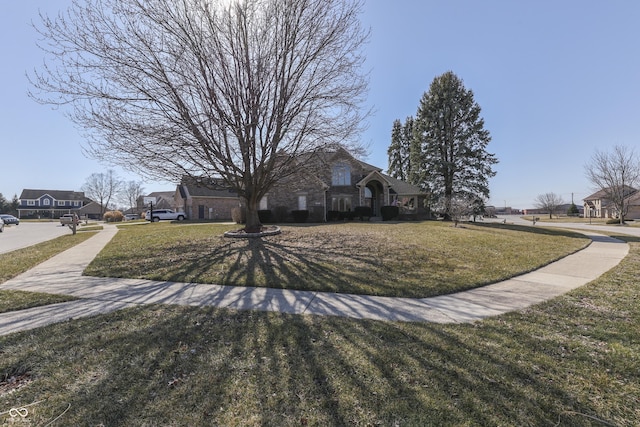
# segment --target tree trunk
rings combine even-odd
[[[251,197],[252,198],[247,199],[246,213],[246,217],[245,232],[251,233],[260,232],[262,228],[262,225],[259,219],[258,212],[258,201]]]

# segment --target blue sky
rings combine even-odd
[[[368,162],[386,169],[392,122],[415,114],[419,101],[435,76],[450,70],[457,74],[474,93],[492,140],[488,148],[499,160],[496,177],[491,180],[490,204],[520,208],[532,207],[536,196],[549,192],[557,193],[566,201],[579,203],[594,190],[583,172],[596,149],[605,150],[617,144],[639,149],[640,53],[640,1],[565,0],[561,1],[465,0],[367,0],[362,18],[364,25],[371,28],[372,36],[366,51],[370,80],[368,104],[375,111],[361,140],[369,146]],[[82,153],[83,139],[80,132],[57,110],[37,104],[26,96],[28,84],[24,73],[40,65],[43,55],[35,45],[36,35],[29,22],[38,20],[38,10],[54,13],[70,4],[70,0],[24,0],[3,2],[0,18],[0,54],[3,59],[0,69],[0,192],[9,199],[25,188],[79,190],[89,175],[112,168],[125,180],[143,180],[120,169],[86,158]],[[175,189],[172,183],[144,182],[146,192]]]

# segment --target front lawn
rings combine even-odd
[[[640,243],[635,240],[628,255],[619,265],[595,281],[568,294],[522,311],[463,325],[405,323],[174,306],[142,306],[92,318],[75,320],[0,338],[0,424],[10,422],[8,410],[22,406],[28,411],[23,421],[32,425],[75,425],[134,426],[194,426],[209,425],[238,426],[610,426],[630,427],[640,425],[640,302]]]
[[[282,234],[261,239],[231,239],[222,237],[222,232],[235,228],[231,225],[154,223],[144,227],[123,227],[109,244],[90,265],[84,274],[108,277],[126,277],[181,282],[207,283],[240,286],[251,286],[387,296],[424,297],[454,292],[502,280],[540,267],[586,246],[590,242],[584,236],[566,231],[492,224],[468,224],[455,228],[450,223],[434,222],[410,223],[352,223],[282,227]]]

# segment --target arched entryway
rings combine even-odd
[[[381,182],[376,180],[372,180],[367,183],[364,190],[364,194],[365,206],[369,206],[372,210],[373,216],[380,216],[380,207],[384,205],[384,188]]]

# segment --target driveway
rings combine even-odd
[[[44,222],[26,222],[22,221],[19,225],[5,226],[4,232],[0,233],[0,254],[30,246],[53,239],[62,235],[71,233],[70,227],[62,226],[58,221]]]

